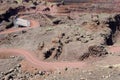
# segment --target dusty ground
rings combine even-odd
[[[120,35],[119,37],[120,31],[120,16],[118,7],[120,2],[116,0],[108,2],[106,1],[102,2],[100,1],[93,1],[77,4],[64,5],[53,3],[37,0],[33,0],[33,2],[15,2],[15,0],[7,1],[5,0],[3,4],[2,1],[0,4],[5,6],[0,8],[1,13],[0,14],[0,80],[119,80],[120,70],[120,58],[119,60],[120,52],[120,41],[119,43]],[[31,21],[31,27],[20,27],[16,28],[12,23],[16,16],[27,19]],[[114,2],[118,4],[113,7]],[[7,6],[8,3],[12,3],[11,5]],[[2,9],[6,7],[6,10]],[[12,6],[12,9],[9,7]],[[102,7],[99,5],[103,5]]]

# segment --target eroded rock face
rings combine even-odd
[[[83,54],[84,55],[80,56],[80,60],[83,60],[91,56],[98,57],[103,56],[107,54],[108,54],[108,53],[105,48],[105,47],[101,45],[102,46],[92,45],[94,46],[90,46],[88,49],[88,52]]]
[[[21,6],[14,8],[10,8],[4,13],[0,15],[0,31],[2,31],[9,28],[13,27],[13,22],[15,18],[19,11],[21,11],[25,9],[25,7]]]
[[[110,34],[108,39],[106,41],[107,45],[112,45],[116,44],[119,40],[120,28],[120,14],[114,14],[113,16],[108,18],[108,20],[106,20],[106,24],[108,24],[108,26],[111,30],[111,34]]]

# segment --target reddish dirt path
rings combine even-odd
[[[120,52],[120,46],[109,46],[108,48],[108,52],[109,51],[113,53],[115,53]]]
[[[67,67],[72,68],[77,68],[82,69],[87,67],[90,66],[89,60],[88,62],[81,61],[77,62],[78,61],[74,62],[66,62],[68,61],[60,62],[47,62],[41,61],[38,59],[28,51],[21,49],[0,49],[0,55],[5,56],[23,56],[25,59],[26,60],[30,63],[29,64],[38,69],[45,70],[52,70],[63,69]],[[120,46],[110,46],[112,47],[108,47],[108,50],[111,52],[120,52]]]
[[[63,69],[67,67],[72,68],[84,68],[85,67],[87,63],[83,62],[64,62],[66,61],[62,62],[49,62],[39,61],[35,56],[31,55],[31,53],[27,51],[20,49],[0,49],[0,55],[4,56],[2,55],[7,56],[23,56],[32,66],[33,64],[33,67],[43,70],[52,70]]]
[[[87,67],[85,66],[91,65],[89,63],[85,62],[81,61],[83,62],[78,61],[80,62],[75,61],[77,62],[65,62],[67,61],[61,62],[47,62],[41,61],[38,59],[33,55],[29,52],[25,50],[21,49],[0,49],[0,55],[5,56],[23,56],[29,63],[31,65],[36,68],[43,70],[52,70],[63,69],[67,67],[72,68],[81,68],[82,69]],[[111,52],[120,52],[120,47],[118,46],[112,46],[107,49]]]

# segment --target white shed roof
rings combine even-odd
[[[29,27],[30,25],[30,21],[24,19],[18,18],[14,21],[14,25],[17,25]]]

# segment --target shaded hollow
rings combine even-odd
[[[3,21],[10,22],[10,20],[9,20],[11,16],[15,16],[15,15],[19,13],[17,12],[24,10],[26,8],[22,6],[20,6],[16,8],[10,8],[4,13],[0,15],[0,23]]]
[[[115,33],[116,35],[117,31],[120,31],[120,14],[117,14],[119,15],[115,15],[113,18],[109,18],[108,22],[106,23],[108,24],[110,29],[111,29],[111,33],[108,39],[106,39],[106,44],[109,45],[109,46],[114,44],[114,37],[113,37]]]

